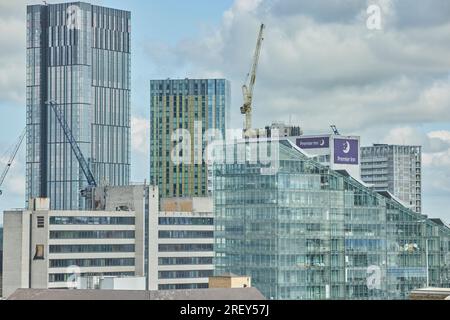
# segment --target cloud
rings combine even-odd
[[[447,164],[450,146],[446,135],[448,131],[425,131],[422,126],[450,128],[450,17],[449,2],[445,0],[414,2],[383,0],[350,0],[345,2],[332,0],[299,1],[295,0],[261,0],[257,1],[237,1],[224,14],[220,25],[195,38],[185,39],[173,45],[159,46],[158,66],[174,65],[188,76],[219,75],[231,80],[233,107],[231,111],[232,127],[242,127],[242,118],[239,109],[242,98],[240,89],[251,65],[259,25],[262,21],[267,25],[257,77],[254,100],[254,127],[262,127],[273,121],[285,121],[292,119],[304,128],[305,133],[329,132],[329,124],[336,124],[342,133],[362,135],[364,141],[370,143],[384,140],[390,143],[423,145],[424,173],[424,203],[426,208],[438,210],[427,202],[434,193],[448,199],[450,168]],[[367,7],[373,3],[382,8],[382,30],[368,30],[366,26]]]
[[[434,154],[444,152],[450,149],[450,139],[446,140],[447,136],[450,137],[450,131],[444,131],[424,133],[421,131],[413,127],[398,127],[390,130],[383,140],[384,143],[392,144],[409,145],[417,145],[422,146],[422,151],[426,154]]]
[[[263,21],[267,25],[255,90],[254,105],[254,121],[256,126],[263,126],[272,120],[286,120],[293,116],[301,121],[306,130],[323,130],[331,123],[335,123],[343,130],[353,131],[387,122],[393,127],[403,124],[418,124],[450,121],[450,83],[448,75],[450,68],[450,16],[444,21],[428,24],[426,30],[406,27],[407,16],[395,2],[384,1],[383,8],[398,19],[390,23],[386,21],[386,28],[380,32],[367,30],[364,18],[366,6],[365,1],[348,1],[342,10],[336,1],[266,1],[237,1],[224,15],[221,25],[203,36],[182,41],[173,46],[166,46],[159,51],[158,65],[165,65],[164,60],[167,56],[167,66],[177,60],[177,67],[186,69],[188,75],[220,75],[232,80],[233,101],[243,101],[239,91],[251,64],[259,23]],[[233,105],[232,116],[235,120],[234,126],[242,125],[237,105]],[[445,8],[445,2],[440,2],[436,9]],[[403,28],[399,28],[398,18],[402,21]]]
[[[26,31],[25,26],[25,11],[22,18],[17,15],[15,6],[2,4],[0,8],[1,15],[0,18],[0,41],[2,49],[0,52],[0,101],[10,103],[25,105],[25,67],[26,59],[24,47],[26,43],[25,38]],[[11,16],[7,16],[3,9],[7,10],[11,12]]]
[[[150,134],[149,130],[150,128],[150,124],[149,120],[144,118],[132,117],[131,120],[131,143],[132,151],[138,153],[142,154],[147,155],[149,151],[150,139]]]
[[[441,197],[440,201],[446,200],[448,201],[450,193],[450,131],[443,130],[437,131],[432,131],[425,133],[413,127],[401,127],[390,130],[383,140],[385,143],[396,144],[400,144],[423,145],[423,151],[422,157],[423,177],[422,176],[424,199],[425,203],[433,197]],[[439,216],[445,218],[448,222],[450,220],[447,214],[442,208],[436,208],[433,203],[426,204],[432,209],[433,216]],[[437,200],[434,198],[433,202]]]
[[[5,189],[9,191],[8,192],[20,197],[25,198],[25,175],[21,174],[16,174],[16,175],[8,177],[8,178]]]

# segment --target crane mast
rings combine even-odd
[[[20,147],[23,141],[26,134],[26,128],[25,128],[19,137],[17,144],[15,145],[13,150],[8,161],[4,170],[3,171],[1,176],[0,177],[0,189],[9,171]],[[0,195],[2,195],[2,190],[0,190]]]
[[[89,187],[96,187],[97,184],[93,175],[91,171],[88,163],[84,157],[82,152],[76,141],[70,128],[65,120],[61,110],[59,110],[54,102],[50,101],[48,103],[54,111],[55,115],[63,130],[64,134],[70,145],[72,150],[73,151],[86,178],[88,183]]]
[[[263,40],[265,39],[263,37],[265,26],[266,25],[262,24],[261,25],[254,54],[252,67],[247,79],[246,83],[242,86],[243,98],[244,102],[241,108],[241,114],[245,114],[244,135],[245,137],[249,137],[252,126],[252,109],[253,93],[256,80],[257,69]]]

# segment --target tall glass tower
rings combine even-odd
[[[159,186],[160,197],[187,197],[206,196],[210,195],[212,187],[212,172],[201,158],[206,146],[206,139],[202,139],[200,147],[197,138],[202,137],[208,129],[217,129],[225,139],[225,132],[229,121],[230,99],[230,86],[229,81],[222,79],[169,79],[165,80],[150,80],[150,129],[151,133],[150,150],[150,182]],[[188,164],[174,164],[171,157],[174,145],[179,142],[172,139],[172,133],[178,129],[182,129],[189,133],[191,140],[191,150],[192,160],[197,154],[201,160],[192,162]]]
[[[130,155],[130,12],[91,5],[82,2],[60,4],[32,5],[27,7],[27,141],[26,194],[27,200],[36,197],[50,197],[51,209],[83,209],[84,201],[80,194],[80,190],[87,186],[87,181],[54,113],[47,103],[52,100],[62,112],[85,158],[89,161],[91,169],[98,184],[123,185],[129,184]]]

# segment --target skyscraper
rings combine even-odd
[[[33,5],[27,7],[27,137],[26,198],[43,197],[50,197],[52,210],[69,209],[83,209],[84,203],[79,191],[88,184],[79,164],[48,102],[53,101],[61,111],[86,159],[90,162],[91,169],[98,184],[124,185],[129,183],[130,155],[130,12],[102,7],[80,2],[59,4]]]
[[[202,157],[206,144],[206,140],[201,141],[201,147],[197,142],[196,138],[201,138],[208,129],[218,129],[224,138],[229,115],[230,95],[230,83],[224,79],[188,79],[174,80],[168,79],[166,80],[151,80],[150,85],[150,128],[151,132],[150,143],[150,175],[151,183],[159,186],[160,196],[164,198],[169,197],[189,197],[206,196],[210,193],[212,180],[211,173]],[[171,155],[174,145],[179,142],[172,139],[172,133],[178,129],[183,129],[190,133],[191,141],[191,162],[176,164],[172,161]]]
[[[415,146],[376,144],[375,145],[361,148],[361,176],[363,181],[372,185],[376,191],[388,191],[401,200],[408,207],[416,212],[420,213],[422,208],[421,201],[421,146]]]

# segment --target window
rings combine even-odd
[[[44,260],[44,245],[39,245],[41,244],[37,245],[36,244],[35,254],[33,260]]]
[[[44,228],[45,226],[45,217],[41,216],[38,216],[37,219],[37,228]]]

